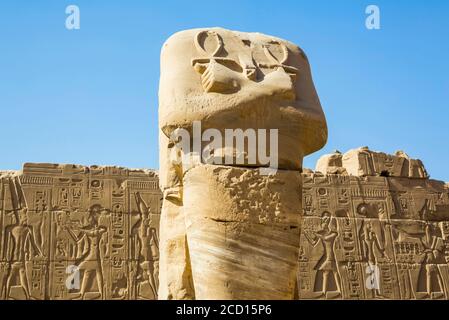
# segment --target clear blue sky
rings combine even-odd
[[[400,149],[423,160],[432,177],[449,181],[449,1],[376,1],[341,0],[337,1],[211,1],[126,1],[76,0],[30,1],[11,0],[0,3],[0,112],[1,118],[0,169],[20,169],[22,162],[52,162],[90,164],[112,164],[133,167],[158,167],[157,120],[159,61],[160,48],[166,38],[176,31],[194,27],[217,26],[244,31],[257,31],[282,37],[298,44],[308,54],[315,83],[329,124],[329,141],[324,149],[305,159],[305,167],[313,167],[319,155],[338,149],[342,151],[365,145],[375,150],[390,152]],[[81,30],[70,31],[65,28],[65,7],[70,4],[78,5],[81,12]],[[379,5],[381,12],[381,30],[365,29],[365,7],[370,4]]]

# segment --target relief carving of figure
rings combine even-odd
[[[363,220],[361,228],[359,237],[361,242],[362,256],[367,263],[367,270],[370,270],[369,275],[370,273],[372,286],[370,287],[374,289],[373,294],[376,297],[382,297],[379,283],[380,283],[379,275],[377,271],[378,265],[378,259],[376,253],[377,251],[380,252],[382,258],[389,259],[385,254],[385,249],[376,233],[373,229],[372,221],[367,220]]]
[[[440,297],[444,292],[444,285],[442,276],[437,264],[445,264],[445,262],[442,253],[441,238],[433,234],[431,224],[427,221],[425,228],[425,235],[420,240],[423,247],[423,261],[421,266],[419,279],[423,279],[425,284],[423,289],[418,287],[418,291],[424,290],[429,298],[433,298],[432,294],[440,293]]]
[[[151,211],[150,207],[146,204],[139,192],[135,192],[135,197],[139,211],[139,217],[138,221],[131,230],[131,236],[134,240],[134,258],[139,262],[142,273],[143,282],[147,282],[154,297],[157,297],[158,283],[158,272],[159,245],[156,228],[152,224]]]
[[[334,282],[336,295],[332,297],[337,297],[341,295],[341,281],[337,266],[337,260],[335,254],[335,243],[338,233],[336,230],[336,223],[335,218],[331,216],[327,211],[323,215],[321,222],[321,230],[317,232],[313,231],[311,236],[306,230],[305,235],[307,239],[314,247],[321,242],[324,253],[323,254],[314,269],[318,271],[315,278],[315,291],[321,292],[321,295],[327,298],[332,291],[330,290],[331,282],[332,280]]]
[[[10,292],[13,281],[18,278],[20,286],[23,290],[27,300],[31,298],[28,278],[27,273],[27,262],[31,260],[34,257],[44,257],[41,250],[36,243],[33,228],[28,224],[27,207],[14,211],[15,224],[7,227],[5,231],[6,238],[5,247],[3,252],[6,253],[6,260],[9,264],[9,271],[6,283],[5,294],[7,300],[10,296]]]
[[[99,226],[98,221],[97,211],[91,209],[89,212],[87,225],[81,228],[77,235],[69,226],[67,229],[73,240],[79,243],[86,240],[86,246],[84,251],[80,258],[75,262],[81,271],[84,271],[83,279],[81,285],[79,299],[85,299],[86,292],[91,278],[95,276],[100,294],[100,299],[104,299],[104,288],[103,275],[102,260],[100,246],[102,235],[108,230],[103,226]]]

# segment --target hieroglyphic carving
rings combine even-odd
[[[125,168],[44,164],[25,164],[22,172],[1,172],[0,184],[0,299],[157,299],[158,247],[158,229],[161,201],[157,174],[152,170],[130,170]]]
[[[403,170],[401,163],[406,163],[397,154],[393,156],[374,152],[362,148],[357,151],[359,161],[357,175],[347,175],[353,169],[344,167],[344,161],[339,163],[340,153],[323,157],[318,163],[317,168],[327,173],[307,171],[303,175],[303,186],[304,220],[301,238],[301,253],[299,276],[299,298],[312,299],[318,298],[367,299],[449,299],[449,254],[447,238],[449,231],[449,199],[447,195],[447,186],[442,182],[428,179],[423,174],[411,176],[409,170]],[[360,153],[367,155],[379,155],[379,161],[361,161]],[[425,169],[421,162],[417,160],[412,162],[419,165],[419,172],[424,173]],[[341,297],[338,293],[337,278],[341,278]],[[311,240],[310,234],[316,234],[321,231],[321,237]],[[335,227],[330,227],[330,220],[335,220]],[[328,276],[323,278],[324,270],[328,269]],[[326,268],[321,267],[327,261]],[[375,169],[367,171],[370,167]]]

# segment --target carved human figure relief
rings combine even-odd
[[[443,245],[441,237],[437,235],[434,227],[428,221],[424,228],[425,234],[420,239],[423,248],[422,251],[422,262],[420,270],[420,274],[421,286],[418,286],[418,290],[426,293],[428,298],[432,298],[444,295],[447,299],[447,293],[444,286],[442,274],[438,265],[445,263],[442,250],[443,249]]]
[[[366,270],[369,270],[368,277],[372,285],[368,286],[367,289],[373,290],[373,297],[382,297],[380,285],[379,272],[379,263],[378,254],[379,252],[382,258],[387,258],[385,254],[385,250],[383,242],[376,233],[373,228],[373,221],[367,219],[362,222],[362,226],[359,232],[360,242],[361,240],[362,256],[366,264]]]
[[[10,292],[12,283],[16,278],[19,282],[21,287],[24,291],[26,299],[30,299],[30,290],[26,266],[33,256],[37,256],[42,257],[43,255],[41,250],[37,245],[35,241],[34,232],[28,224],[27,208],[23,208],[14,212],[14,218],[16,223],[6,228],[5,232],[6,238],[6,247],[5,245],[6,258],[10,265],[9,274],[6,281],[5,296],[7,300],[10,296]]]
[[[341,280],[337,264],[337,259],[335,253],[335,242],[338,235],[336,221],[329,212],[325,212],[322,219],[320,229],[319,231],[305,231],[304,235],[311,244],[315,247],[320,243],[324,252],[314,268],[317,272],[315,278],[315,290],[325,297],[329,297],[329,293],[333,290],[329,290],[331,282],[333,282],[335,287],[333,298],[341,295]]]
[[[134,194],[137,205],[139,209],[139,219],[137,224],[133,228],[131,232],[138,248],[136,257],[140,263],[140,267],[142,270],[142,277],[148,284],[154,297],[157,297],[158,285],[158,272],[159,242],[156,230],[152,222],[151,215],[151,209],[147,205],[140,194],[138,192]]]
[[[79,299],[84,299],[87,291],[88,282],[93,278],[97,283],[98,288],[101,300],[105,298],[104,291],[104,282],[103,259],[101,255],[100,246],[102,235],[107,231],[105,227],[98,225],[98,212],[92,209],[89,213],[87,220],[87,224],[80,229],[77,233],[69,227],[67,230],[75,242],[79,244],[84,240],[86,244],[85,251],[75,264],[84,272],[79,295]]]

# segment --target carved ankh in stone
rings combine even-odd
[[[196,48],[199,53],[206,54],[206,57],[192,58],[192,65],[197,72],[201,74],[201,82],[205,91],[210,92],[230,93],[240,90],[239,78],[243,75],[248,79],[254,80],[256,76],[256,67],[253,63],[252,59],[246,59],[244,54],[239,55],[239,61],[229,58],[221,56],[224,52],[224,45],[223,40],[218,31],[208,30],[198,32],[194,39],[194,43]],[[251,57],[247,53],[246,57]]]
[[[293,299],[296,287],[302,206],[301,170],[303,157],[321,148],[327,140],[327,129],[325,119],[312,79],[308,61],[302,50],[290,42],[258,33],[246,33],[213,28],[188,30],[177,33],[168,39],[162,49],[159,97],[160,155],[160,183],[164,196],[160,228],[160,299]],[[210,148],[203,140],[197,141],[198,122],[202,134],[211,129],[216,135],[225,137],[229,130],[246,134],[246,144]],[[273,166],[263,161],[260,153],[253,159],[250,139],[257,138],[257,149],[265,148],[264,153],[276,157],[275,170],[268,175],[262,174],[261,167]],[[186,166],[184,162],[186,151],[179,148],[179,140],[188,140],[198,147],[199,161]],[[276,141],[267,142],[264,135],[257,135],[264,130],[276,132]],[[206,150],[213,153],[214,162],[205,161],[201,156]],[[181,130],[191,134],[180,139],[174,134]],[[220,160],[234,159],[240,155],[244,161],[237,163]],[[257,132],[251,138],[249,132]]]

